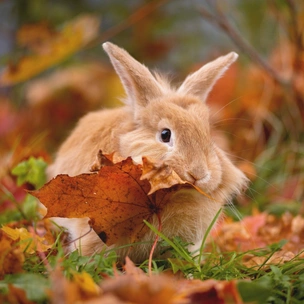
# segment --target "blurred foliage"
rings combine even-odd
[[[3,55],[0,62],[4,64],[1,77],[0,96],[0,183],[12,167],[33,155],[50,161],[51,155],[81,116],[87,112],[102,107],[119,106],[119,97],[123,96],[122,88],[100,45],[103,41],[110,40],[129,51],[135,58],[149,66],[176,73],[178,81],[210,59],[234,49],[241,55],[238,64],[234,65],[213,89],[208,101],[211,108],[211,122],[214,126],[214,135],[218,143],[229,153],[236,156],[235,161],[247,174],[252,182],[246,196],[238,201],[240,207],[250,212],[252,206],[263,209],[274,204],[303,204],[304,166],[303,104],[304,94],[303,86],[304,78],[304,11],[302,2],[291,0],[205,1],[159,0],[154,1],[140,0],[125,1],[117,0],[70,0],[64,1],[34,0],[0,1],[0,23],[2,27],[0,34],[0,51]],[[100,21],[92,36],[93,27],[83,23],[79,32],[71,31],[67,40],[63,40],[65,30],[83,16]],[[5,52],[8,44],[12,46],[9,54]],[[21,63],[27,60],[30,64],[23,68]],[[59,56],[58,46],[62,47],[63,53]],[[66,41],[75,41],[76,36],[78,42],[71,44]],[[18,78],[22,69],[24,78]]]
[[[9,273],[0,285],[0,299],[3,292],[23,298],[45,302],[47,297],[45,290],[52,282],[55,293],[62,297],[61,290],[65,288],[71,300],[75,293],[75,282],[67,282],[63,275],[75,279],[77,271],[88,273],[97,283],[104,273],[112,275],[117,271],[112,267],[116,257],[110,253],[106,259],[103,254],[85,258],[74,251],[68,258],[61,247],[65,239],[50,232],[50,223],[38,223],[38,202],[23,190],[38,187],[45,181],[43,160],[50,163],[53,154],[81,116],[98,108],[120,106],[123,89],[101,46],[102,41],[110,40],[129,51],[137,59],[150,67],[174,73],[176,83],[209,60],[233,50],[241,54],[238,62],[232,66],[214,88],[207,101],[210,106],[214,140],[229,154],[250,179],[251,183],[246,194],[235,203],[241,214],[254,214],[240,223],[230,222],[220,224],[214,232],[212,248],[208,248],[203,264],[199,263],[196,271],[192,259],[180,242],[170,244],[174,250],[185,253],[169,260],[172,269],[191,274],[191,278],[236,279],[241,280],[238,287],[245,300],[252,301],[283,303],[303,300],[303,260],[294,253],[302,251],[303,217],[290,215],[304,214],[304,85],[304,0],[233,0],[229,1],[209,0],[129,0],[1,0],[0,5],[0,163],[0,223],[16,228],[20,224],[33,233],[45,234],[55,249],[46,257],[38,254],[28,257],[16,247],[16,243],[0,233],[2,258],[0,278]],[[240,254],[234,251],[249,246],[262,247],[275,241],[279,243],[262,250],[251,250]],[[278,258],[283,263],[278,267],[264,268],[268,262],[276,263]],[[238,211],[233,207],[227,208],[234,217],[238,217]],[[83,276],[79,279],[81,287],[89,285]],[[260,213],[256,210],[266,210],[271,214]],[[28,281],[37,289],[29,288]]]

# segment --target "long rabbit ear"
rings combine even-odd
[[[178,90],[179,93],[184,94],[189,94],[194,95],[200,97],[204,102],[212,88],[216,82],[225,72],[229,67],[238,57],[238,56],[234,51],[224,56],[219,57],[213,61],[206,64],[197,71],[187,77]]]
[[[115,45],[109,42],[103,44],[104,49],[108,55],[117,73],[120,78],[128,97],[127,102],[134,106],[138,105],[141,106],[145,106],[152,99],[161,96],[161,89],[155,78],[145,66],[141,64],[132,57],[131,57],[129,53]]]

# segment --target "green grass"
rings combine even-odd
[[[154,259],[152,265],[154,273],[162,273],[169,270],[175,273],[182,273],[185,278],[191,278],[203,280],[211,279],[220,280],[237,280],[239,292],[245,302],[252,303],[304,303],[304,260],[297,256],[282,265],[267,265],[269,259],[275,252],[280,251],[286,240],[267,247],[243,252],[220,252],[215,242],[208,245],[209,251],[206,251],[206,244],[207,234],[202,242],[200,250],[192,255],[187,249],[188,243],[179,238],[169,239],[149,223],[145,222],[153,232],[159,235],[163,251],[170,251],[171,257],[166,259]],[[24,273],[6,275],[0,282],[0,293],[8,293],[8,285],[12,284],[25,290],[28,298],[37,303],[44,303],[48,301],[48,295],[47,291],[51,284],[50,271],[59,267],[66,278],[71,279],[74,273],[84,271],[88,273],[96,283],[100,282],[104,276],[113,276],[114,268],[117,258],[114,249],[88,257],[81,256],[78,251],[66,255],[62,247],[61,232],[56,234],[56,240],[52,248],[47,254],[44,259],[40,256],[26,254],[23,266]],[[20,221],[24,219],[31,222],[34,227],[38,220],[37,211],[37,201],[28,194],[25,198],[23,203],[17,206],[12,194],[6,188],[0,202],[10,198],[16,206],[15,210],[10,210],[0,215],[0,224],[4,225],[14,221]],[[40,187],[44,175],[39,171],[44,171],[45,167],[40,160],[36,163],[32,158],[30,170],[42,180],[35,179],[35,187]],[[264,264],[259,267],[246,267],[243,262],[244,257],[249,254],[255,256],[262,256],[266,257]],[[31,173],[29,176],[23,169],[30,164],[23,164],[19,169],[14,171],[17,175],[22,174],[22,182],[29,182],[29,177],[33,183]],[[148,273],[148,261],[138,266]],[[208,230],[208,234],[220,213],[220,210]]]
[[[219,252],[214,243],[212,252],[204,252],[201,247],[201,253],[197,255],[191,255],[186,248],[187,244],[177,238],[173,240],[169,240],[148,223],[146,223],[152,230],[165,240],[164,246],[170,245],[172,257],[166,261],[158,261],[161,268],[155,269],[159,272],[171,269],[175,272],[180,271],[187,277],[204,280],[208,279],[225,280],[238,280],[238,289],[244,301],[249,303],[303,303],[304,299],[304,260],[298,255],[291,260],[281,265],[268,265],[268,261],[274,253],[281,250],[286,241],[284,240],[266,247],[239,253],[240,252]],[[260,256],[266,257],[265,262],[258,267],[247,268],[242,262],[245,255]],[[202,246],[204,246],[204,240]]]

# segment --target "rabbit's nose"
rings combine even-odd
[[[199,182],[201,184],[207,183],[210,180],[211,176],[210,172],[199,172],[187,171],[188,175],[193,179],[193,182]]]

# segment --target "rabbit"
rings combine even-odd
[[[168,165],[184,180],[203,190],[211,199],[194,189],[185,188],[176,192],[161,212],[162,233],[169,238],[177,236],[188,242],[190,251],[195,252],[200,246],[206,230],[221,207],[231,200],[233,196],[241,192],[247,186],[247,178],[215,143],[210,136],[209,110],[205,100],[215,83],[238,57],[236,53],[232,52],[204,65],[198,70],[188,76],[178,88],[172,87],[167,79],[156,73],[152,73],[143,65],[137,61],[125,50],[107,41],[103,47],[116,71],[126,92],[125,105],[114,109],[105,109],[89,113],[83,117],[67,139],[60,147],[54,161],[47,169],[48,178],[52,178],[59,174],[67,174],[74,176],[82,173],[89,172],[99,150],[108,153],[114,152],[122,158],[132,157],[135,161],[140,162],[143,156]],[[88,219],[61,219],[57,218],[57,223],[68,228],[71,240],[75,240],[70,246],[69,250],[80,248],[83,255],[90,255],[100,251],[106,246],[93,230],[88,234]],[[122,260],[127,254],[134,262],[141,262],[148,257],[155,234],[150,230],[144,236],[141,244],[128,249],[118,249],[117,253]],[[129,244],[130,240],[126,239],[118,241],[117,246]],[[158,222],[156,216],[151,223],[156,226]]]

